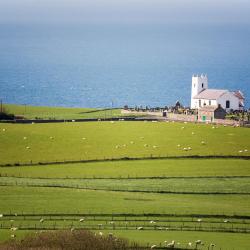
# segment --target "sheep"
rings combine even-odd
[[[230,221],[228,220],[224,220],[224,223],[228,223]]]
[[[41,223],[45,222],[44,221],[44,219],[42,218],[38,221]]]
[[[109,224],[114,224],[114,221],[110,221]]]
[[[73,227],[69,230],[72,232],[76,229]]]
[[[19,229],[16,227],[11,227],[10,230],[13,231],[15,231]]]
[[[177,147],[180,147],[182,145],[178,144]]]
[[[189,150],[185,147],[185,148],[182,149],[185,151]]]
[[[117,149],[120,148],[119,144],[118,146],[117,144],[115,148]]]
[[[84,138],[83,136],[82,140],[86,140],[85,136]]]
[[[154,145],[153,148],[158,148],[158,146]]]
[[[197,222],[202,222],[202,219],[197,219]]]
[[[180,128],[182,129],[186,128],[184,127],[184,126]]]
[[[192,244],[191,241],[190,243],[189,241],[188,246],[190,246],[191,248]]]
[[[134,144],[134,141],[130,141],[130,144]]]
[[[124,144],[123,147],[126,147],[128,145]]]
[[[152,220],[151,219],[150,224],[155,224],[156,222]]]
[[[205,142],[203,141],[200,142],[202,143],[200,144],[205,145]]]
[[[11,234],[11,238],[15,239],[14,238],[17,236],[15,234]]]
[[[28,146],[26,146],[26,149],[30,149],[30,147]]]
[[[4,128],[1,130],[4,132],[7,130]]]
[[[75,120],[72,120],[72,122],[75,122]]]
[[[241,153],[244,151],[240,150],[237,152]]]
[[[24,140],[28,139],[26,138],[28,137],[23,137]]]
[[[110,121],[111,124],[114,124],[114,121]]]
[[[202,243],[201,240],[197,240],[196,242],[195,240],[196,246],[201,244]]]
[[[103,233],[101,232],[98,233],[100,234],[98,235],[103,236]]]
[[[157,122],[159,122],[155,120],[151,121],[155,123]]]
[[[52,136],[50,136],[50,139],[54,139],[54,137]]]
[[[174,248],[175,243],[174,239],[171,243],[167,244],[167,247],[170,248]]]
[[[192,148],[190,147],[188,147],[188,150],[192,150]]]
[[[3,214],[0,214],[0,218],[4,217],[3,216]]]
[[[84,222],[85,219],[84,218],[80,218],[79,221],[80,222]]]
[[[137,230],[143,230],[143,227],[137,227]]]
[[[196,133],[193,132],[190,134],[194,135]]]
[[[158,245],[153,245],[152,244],[151,249],[155,249],[157,246]]]
[[[243,151],[248,152],[248,150],[246,149]]]
[[[148,147],[148,144],[144,144],[144,147]]]
[[[161,227],[157,227],[157,230],[163,230],[163,228]]]

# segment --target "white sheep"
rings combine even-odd
[[[197,219],[197,222],[202,222],[202,219]]]
[[[152,244],[151,249],[155,249],[157,246],[158,245],[153,245]]]
[[[143,227],[138,227],[137,230],[143,230]]]
[[[38,221],[41,223],[45,222],[44,221],[44,219],[42,218]]]
[[[244,151],[240,150],[237,152],[241,153]]]
[[[24,140],[28,139],[26,138],[28,137],[23,137]]]
[[[3,214],[0,214],[0,218],[4,217],[3,216]]]
[[[151,219],[150,224],[155,224],[156,222],[152,220]]]
[[[246,149],[243,151],[248,152],[248,150]]]
[[[72,232],[76,229],[73,227],[70,229],[71,231]]]
[[[83,136],[82,140],[86,140],[85,136],[84,138]]]
[[[98,235],[103,236],[103,233],[101,232],[98,233],[100,234]]]
[[[200,144],[205,145],[205,142],[203,141],[200,142],[202,143]]]
[[[15,231],[19,229],[16,227],[11,227],[10,230],[13,231]]]
[[[171,243],[167,244],[167,247],[172,248],[174,248],[175,243],[174,239]]]
[[[26,146],[26,149],[30,149],[30,147],[28,146]]]
[[[17,236],[15,234],[11,234],[11,238],[15,238]]]
[[[4,132],[7,130],[4,128],[1,130]]]
[[[148,147],[148,144],[144,144],[144,147]]]
[[[182,145],[178,144],[177,147],[180,147]]]
[[[192,150],[192,148],[190,147],[188,147],[188,150]]]
[[[134,144],[134,141],[130,141],[130,144]]]
[[[80,218],[79,221],[80,222],[84,222],[85,219],[84,218]]]

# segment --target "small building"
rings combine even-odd
[[[226,110],[224,109],[219,105],[218,107],[214,106],[205,106],[198,109],[198,115],[197,119],[198,121],[207,122],[214,122],[215,119],[225,119],[226,114]]]
[[[244,109],[244,96],[241,91],[231,91],[223,89],[209,89],[208,86],[208,79],[206,75],[193,75],[192,78],[191,104],[191,109],[198,109],[205,106],[214,106],[218,107],[219,104],[220,106],[228,112],[232,110],[234,111],[236,110],[240,111]]]

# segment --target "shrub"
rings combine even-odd
[[[0,245],[0,250],[6,249],[11,250],[68,250],[66,249],[75,250],[123,250],[134,249],[132,250],[143,249],[134,243],[132,247],[127,240],[117,238],[111,235],[107,236],[102,235],[85,230],[72,230],[74,231],[66,230],[57,231],[51,231],[39,232],[35,234],[31,234],[26,236],[23,240],[18,240],[14,239]]]

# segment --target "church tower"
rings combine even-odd
[[[191,99],[191,108],[193,109],[197,107],[197,106],[195,102],[197,101],[192,98],[197,95],[204,90],[208,88],[208,80],[207,75],[201,74],[200,76],[198,75],[193,75],[192,78],[192,82]]]

